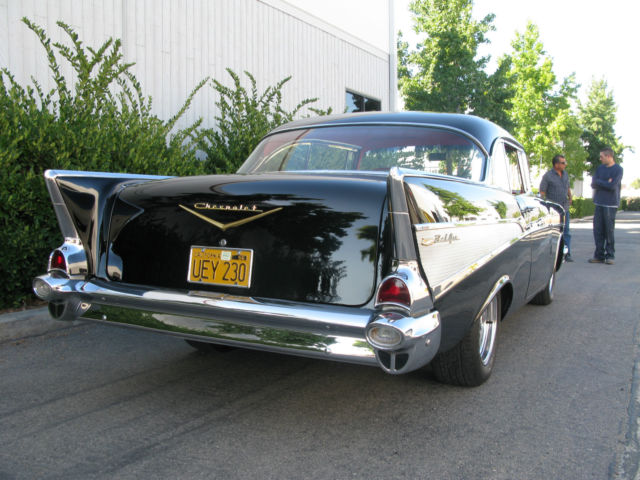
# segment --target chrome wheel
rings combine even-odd
[[[555,270],[550,275],[549,279],[545,288],[540,291],[531,301],[530,303],[538,305],[546,305],[550,304],[553,300],[553,292],[555,284]]]
[[[553,291],[555,276],[555,271],[551,276],[548,283],[547,290],[548,294],[551,299],[553,298]]]
[[[494,290],[490,298],[479,315],[475,317],[474,321],[461,341],[455,346],[449,350],[438,354],[431,363],[433,371],[437,379],[443,382],[457,385],[470,386],[478,386],[485,382],[491,374],[496,355],[496,351],[499,323],[501,316],[501,308],[502,292]]]
[[[498,299],[496,295],[485,308],[479,318],[479,353],[480,359],[483,365],[487,366],[490,362],[493,356],[496,343],[496,338],[498,327],[498,322],[499,318],[498,313]]]

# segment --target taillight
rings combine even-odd
[[[411,303],[411,297],[408,286],[406,284],[403,280],[397,277],[389,277],[381,283],[378,289],[376,304],[398,304],[409,308]]]
[[[50,261],[50,270],[62,270],[66,272],[67,268],[66,260],[64,256],[60,250],[56,250],[51,254]]]

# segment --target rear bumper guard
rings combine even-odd
[[[369,342],[366,335],[367,326],[373,322],[389,322],[389,315],[378,310],[325,305],[321,306],[197,292],[180,293],[118,285],[100,280],[70,279],[51,273],[34,278],[33,289],[37,296],[49,302],[49,309],[52,317],[62,320],[84,319],[152,330],[198,341],[360,364],[379,365],[386,373],[401,374],[424,366],[436,355],[440,344],[440,317],[436,310],[420,317],[394,316],[393,322],[402,325],[402,331],[406,334],[398,347],[392,350],[378,348]]]

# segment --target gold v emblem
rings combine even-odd
[[[225,224],[214,220],[196,211],[190,209],[180,204],[179,203],[179,207],[180,207],[188,212],[209,223],[217,227],[223,231],[232,228],[242,225],[266,216],[279,211],[283,209],[283,207],[276,208],[268,211],[239,220]]]

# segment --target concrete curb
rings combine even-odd
[[[39,335],[70,326],[73,323],[54,320],[50,317],[47,307],[9,313],[0,315],[0,343],[18,339],[30,336]]]

